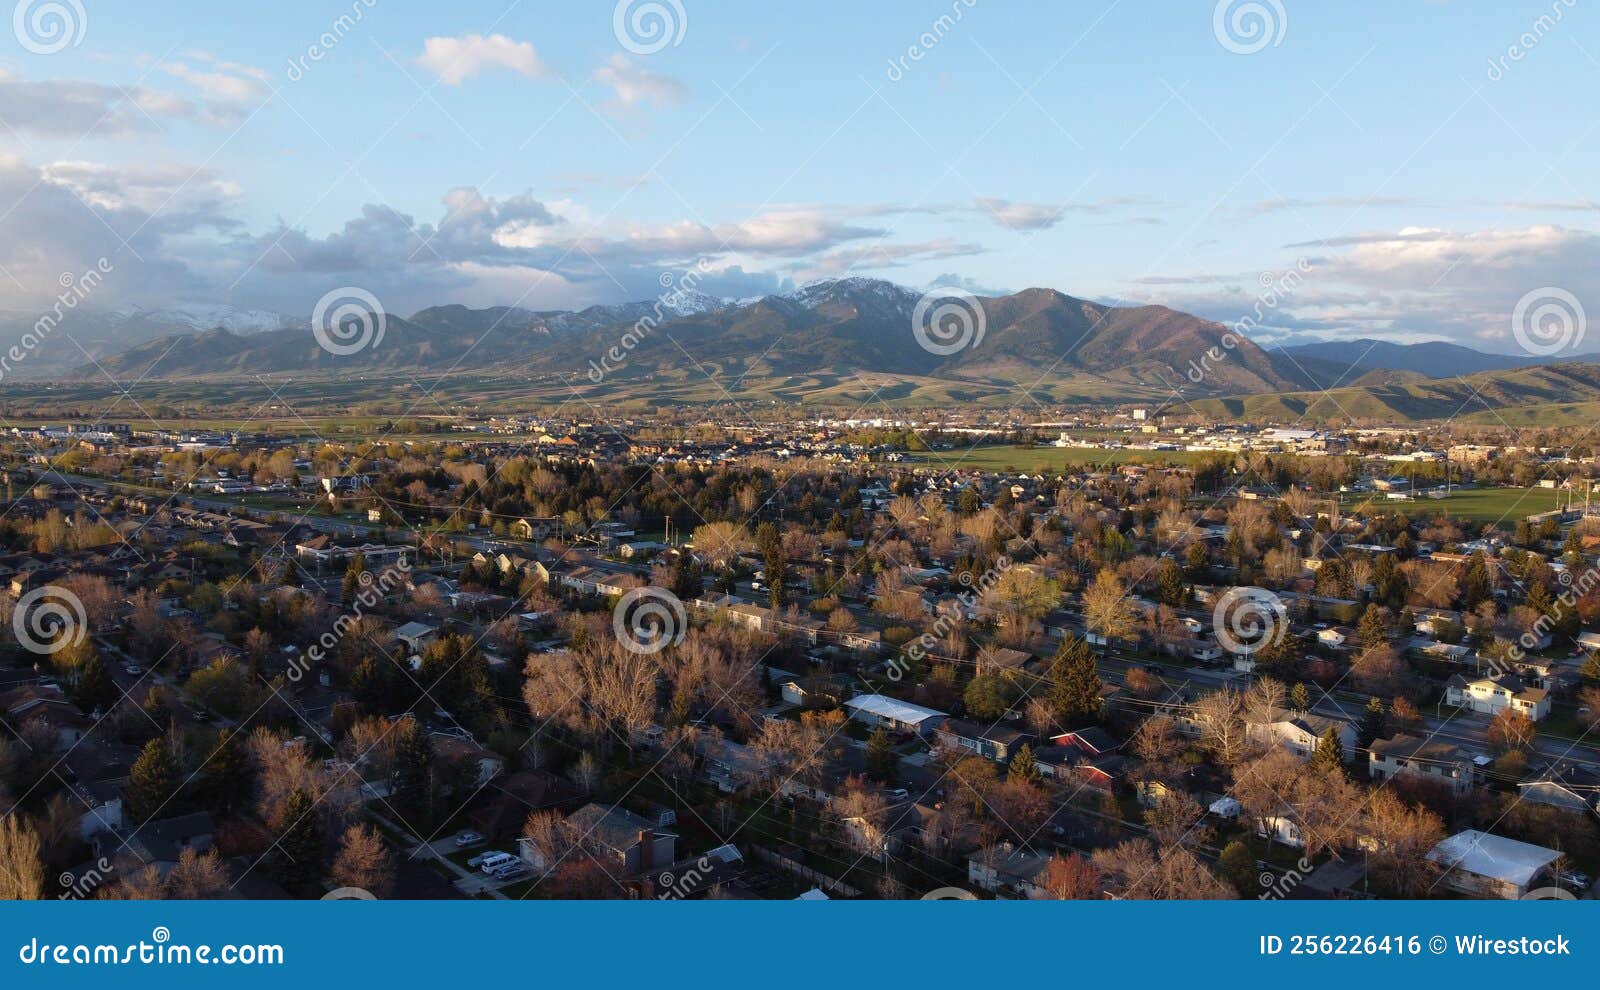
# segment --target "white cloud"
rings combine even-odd
[[[595,71],[594,78],[613,89],[615,103],[625,108],[632,108],[647,103],[663,106],[682,102],[687,95],[687,88],[675,78],[648,70],[637,65],[625,56],[617,53]]]
[[[416,58],[417,64],[435,76],[445,85],[458,86],[465,80],[489,68],[503,68],[531,78],[545,77],[550,73],[529,42],[519,42],[499,33],[485,37],[477,33],[458,37],[432,37],[425,40],[423,53]]]

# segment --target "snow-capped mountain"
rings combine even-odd
[[[120,325],[162,326],[174,330],[186,327],[196,330],[225,329],[236,334],[245,335],[308,325],[306,317],[294,318],[277,312],[239,308],[223,304],[185,304],[179,306],[155,309],[132,306],[114,310],[107,314],[109,323]]]

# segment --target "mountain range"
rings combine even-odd
[[[913,331],[923,293],[881,279],[851,278],[816,282],[787,293],[736,302],[678,287],[657,300],[566,311],[436,305],[405,317],[385,315],[381,340],[350,326],[347,339],[367,346],[324,348],[306,321],[238,310],[127,311],[102,318],[96,345],[64,375],[69,379],[153,380],[313,374],[355,378],[383,374],[438,375],[459,372],[527,382],[532,395],[544,388],[610,400],[647,397],[662,401],[716,401],[737,396],[783,401],[1018,402],[1141,401],[1179,405],[1210,398],[1277,396],[1285,401],[1249,406],[1289,413],[1333,389],[1367,412],[1395,414],[1408,403],[1361,398],[1427,389],[1429,380],[1525,372],[1539,360],[1486,353],[1444,342],[1405,344],[1370,339],[1303,343],[1264,348],[1220,323],[1158,305],[1112,306],[1041,288],[968,300],[958,338],[918,338]],[[1531,397],[1545,401],[1600,402],[1600,381],[1571,375],[1500,396],[1509,405]],[[1237,401],[1203,408],[1239,415],[1246,406]],[[1439,395],[1419,407],[1447,406],[1450,389]]]

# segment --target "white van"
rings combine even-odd
[[[483,873],[492,875],[500,868],[518,862],[517,857],[503,852],[496,852],[485,856],[479,863],[479,867]]]

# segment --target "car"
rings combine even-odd
[[[486,854],[478,864],[478,868],[485,874],[493,875],[499,870],[509,865],[519,862],[517,858],[507,853],[499,851]]]
[[[490,852],[485,852],[472,857],[467,860],[467,866],[471,868],[477,868],[481,866],[483,862],[496,853]]]
[[[1580,890],[1587,889],[1590,883],[1590,877],[1586,874],[1579,871],[1571,870],[1560,873],[1558,878],[1561,883],[1571,886]]]
[[[528,865],[524,862],[518,860],[513,862],[503,864],[490,871],[490,876],[501,881],[517,879],[530,873]]]
[[[484,836],[477,832],[472,830],[466,830],[457,834],[455,838],[455,844],[459,847],[466,847],[479,844],[485,841]]]

